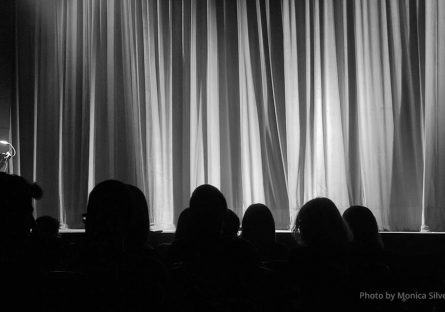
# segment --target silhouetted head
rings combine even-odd
[[[195,188],[190,199],[190,212],[191,230],[197,235],[204,235],[219,236],[221,233],[223,221],[227,205],[224,195],[215,187],[211,185],[205,184]]]
[[[60,222],[56,219],[50,216],[42,216],[36,219],[36,227],[33,228],[33,235],[36,230],[36,233],[40,237],[38,238],[44,239],[55,238],[59,235]]]
[[[126,242],[125,243],[126,249],[138,249],[143,248],[148,246],[149,237],[150,229],[150,225],[149,210],[146,198],[143,192],[137,187],[133,185],[128,184],[126,185],[129,190],[132,198],[132,203],[133,209],[130,224],[129,230],[125,238]]]
[[[3,243],[21,244],[25,242],[30,233],[30,229],[36,224],[32,214],[33,212],[32,199],[40,199],[43,193],[41,188],[35,183],[31,184],[22,177],[15,175],[11,175],[1,172],[0,173],[0,209],[2,223],[0,227],[0,238]]]
[[[181,239],[188,238],[191,236],[190,231],[190,208],[186,207],[180,214],[177,223],[175,234],[175,240]]]
[[[231,210],[227,208],[224,218],[222,231],[222,235],[232,237],[237,237],[240,226],[240,220],[238,216]]]
[[[116,249],[120,250],[124,249],[124,239],[129,231],[132,219],[132,195],[128,187],[122,182],[115,180],[106,180],[96,185],[89,195],[87,211],[87,217],[85,226],[86,232],[86,240],[87,246],[96,245],[108,246],[106,248]]]
[[[346,226],[335,204],[329,198],[316,198],[307,202],[300,210],[296,218],[294,232],[297,237],[302,243],[312,247],[321,248],[344,246],[348,241],[348,234]]]
[[[376,220],[372,212],[367,207],[359,206],[352,206],[344,211],[343,218],[349,226],[349,227],[352,232],[354,240],[360,242],[377,246],[384,247],[380,237],[378,230],[378,225]]]
[[[255,244],[264,246],[269,245],[275,242],[275,224],[273,216],[271,212],[268,207],[263,204],[253,204],[248,207],[244,214],[242,221],[242,238],[243,238]]]

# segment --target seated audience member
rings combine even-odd
[[[125,244],[126,253],[131,253],[136,255],[147,256],[157,258],[157,255],[154,249],[149,244],[150,226],[149,211],[146,199],[144,194],[138,187],[128,184],[126,185],[130,192],[130,196],[132,197],[132,203],[134,210],[131,223],[132,223],[132,230],[126,235]]]
[[[272,214],[267,206],[260,204],[254,204],[249,206],[244,215],[242,221],[242,232],[241,237],[251,242],[258,250],[263,261],[283,260],[287,260],[289,255],[289,251],[286,245],[277,242],[275,235],[275,223]]]
[[[240,220],[238,216],[231,210],[227,208],[224,218],[222,231],[222,235],[230,237],[236,237],[238,236],[238,232],[240,228]]]
[[[36,219],[36,225],[32,230],[32,234],[36,234],[39,238],[46,241],[47,240],[51,240],[59,237],[60,222],[56,219],[50,216],[42,216]]]
[[[217,263],[223,265],[249,266],[251,267],[259,264],[259,258],[252,245],[246,241],[235,237],[226,237],[222,236],[223,223],[227,208],[227,204],[223,194],[218,189],[213,186],[205,184],[196,188],[191,197],[188,215],[187,230],[187,237],[183,239],[175,239],[170,249],[171,256],[174,262],[191,262],[196,263],[200,262],[213,263]]]
[[[60,224],[58,220],[50,216],[42,216],[36,219],[36,225],[32,228],[32,232],[30,236],[30,241],[32,242],[34,251],[41,268],[44,272],[55,270],[62,256],[62,247],[59,232]]]
[[[241,237],[247,240],[253,244],[259,252],[263,262],[262,266],[272,270],[275,274],[275,283],[273,287],[277,295],[275,308],[278,310],[292,310],[292,283],[289,278],[290,272],[290,266],[288,260],[289,254],[289,250],[287,246],[276,241],[275,228],[275,222],[272,214],[268,207],[262,204],[253,204],[248,207],[244,214],[242,221],[242,230]]]
[[[348,235],[347,228],[335,204],[329,198],[317,198],[307,202],[300,210],[296,218],[294,232],[300,245],[291,251],[290,258],[295,281],[299,284],[299,294],[303,311],[355,311],[352,278],[347,266],[346,252],[348,241]]]
[[[200,185],[192,194],[189,207],[186,237],[177,236],[170,248],[171,257],[176,264],[172,270],[172,276],[175,281],[180,300],[180,306],[185,310],[212,310],[230,311],[235,309],[240,310],[248,310],[263,304],[264,299],[268,291],[266,280],[270,271],[257,267],[261,264],[260,258],[253,246],[246,240],[236,237],[230,237],[222,235],[223,224],[227,209],[226,201],[222,193],[212,185]]]
[[[178,219],[174,238],[175,240],[184,239],[190,238],[190,208],[186,207],[180,214]]]
[[[89,288],[91,308],[99,307],[115,310],[145,310],[149,307],[159,309],[169,302],[167,298],[169,276],[165,266],[156,259],[145,256],[143,249],[146,245],[148,230],[148,212],[143,205],[135,204],[134,188],[115,180],[107,180],[96,185],[89,195],[86,222],[86,251],[84,263],[84,271],[90,278]]]
[[[343,217],[352,233],[353,237],[352,245],[350,244],[351,248],[362,257],[375,262],[379,262],[390,268],[392,265],[392,258],[390,253],[385,251],[383,247],[383,243],[380,235],[378,229],[377,221],[371,211],[367,207],[359,206],[352,206],[343,212]]]
[[[371,211],[367,207],[359,206],[352,206],[343,212],[343,217],[352,233],[353,239],[349,246],[349,267],[355,283],[357,296],[361,293],[395,293],[391,272],[392,263],[393,263],[391,254],[383,249],[383,243],[378,230],[377,222]],[[365,300],[363,299],[358,301],[362,311],[396,311],[397,307],[397,303],[383,300]]]
[[[180,214],[177,222],[174,240],[185,239],[189,237],[189,214],[190,210],[187,206]],[[173,265],[173,261],[170,254],[169,250],[172,243],[164,243],[157,246],[156,249],[160,260],[169,268]]]
[[[32,199],[39,199],[42,195],[42,189],[35,183],[31,184],[22,177],[8,174],[0,172],[0,205],[2,225],[0,227],[0,285],[2,290],[3,300],[3,305],[12,309],[17,310],[29,307],[34,305],[34,299],[33,295],[36,288],[36,281],[40,280],[40,274],[39,269],[29,247],[29,237],[31,228],[36,225],[33,216],[33,212]]]

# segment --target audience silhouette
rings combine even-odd
[[[174,236],[174,240],[181,240],[190,238],[191,236],[189,229],[190,228],[189,221],[190,210],[187,206],[179,215]],[[156,246],[156,251],[160,260],[170,269],[174,263],[170,249],[171,243],[163,243]]]
[[[162,263],[151,257],[147,257],[143,249],[147,247],[149,225],[148,212],[145,201],[140,192],[119,181],[113,180],[108,180],[98,184],[91,192],[88,201],[86,225],[86,245],[84,265],[84,271],[88,276],[91,296],[89,300],[90,308],[105,308],[113,310],[145,310],[149,308],[166,308],[171,301],[167,299],[167,295],[170,291],[168,271]]]
[[[42,197],[43,193],[41,188],[35,183],[31,184],[21,177],[0,172],[0,197],[1,217],[2,223],[0,227],[0,284],[2,291],[2,306],[6,307],[11,306],[16,310],[26,310],[35,307],[35,300],[37,300],[39,285],[35,282],[41,280],[41,274],[39,266],[30,247],[29,237],[31,229],[36,225],[33,215],[32,199],[38,199]]]
[[[59,238],[59,234],[60,222],[56,219],[50,216],[42,216],[38,218],[37,217],[35,227],[32,228],[32,233],[30,234],[34,235],[40,239],[47,241],[47,240],[51,240],[57,238]]]
[[[393,283],[391,274],[392,260],[391,254],[387,252],[383,249],[383,243],[378,230],[377,222],[371,210],[366,207],[360,206],[352,206],[343,212],[343,217],[352,233],[353,239],[349,246],[348,262],[350,271],[353,277],[356,291],[356,298],[360,298],[360,293],[376,294],[396,293]],[[398,309],[397,300],[395,301],[368,299],[365,298],[358,301],[361,311],[395,311]]]
[[[240,229],[240,220],[238,216],[231,210],[227,209],[225,214],[223,223],[222,234],[225,236],[233,237],[237,237]]]
[[[42,216],[36,219],[36,223],[32,230],[30,237],[31,249],[32,249],[42,271],[47,272],[55,270],[62,257],[62,246],[59,233],[60,224],[58,220],[50,216]]]
[[[317,198],[307,202],[300,210],[296,218],[294,232],[301,246],[292,250],[290,257],[294,278],[299,284],[299,294],[303,311],[356,311],[353,289],[353,280],[347,265],[347,256],[348,234],[347,228],[335,204],[329,198]]]
[[[369,208],[361,206],[352,206],[343,212],[343,217],[352,233],[353,237],[352,244],[349,245],[361,256],[371,261],[378,262],[390,269],[393,264],[393,262],[391,254],[385,251],[383,247],[383,242],[379,233],[377,221]]]
[[[287,246],[276,241],[275,232],[275,224],[273,216],[268,207],[263,204],[253,204],[248,207],[242,220],[242,237],[252,243],[258,250],[263,261],[284,260],[288,260],[289,252]]]
[[[190,205],[187,222],[185,239],[175,239],[170,249],[173,261],[177,263],[185,262],[190,263],[201,263],[225,265],[231,264],[236,266],[251,267],[260,264],[260,258],[258,254],[250,243],[242,239],[235,237],[227,237],[222,235],[223,223],[227,208],[227,203],[222,193],[216,187],[209,185],[201,185],[195,189],[190,199]]]
[[[146,199],[144,194],[138,187],[128,184],[125,186],[129,189],[132,202],[132,206],[135,211],[131,214],[130,227],[129,225],[130,231],[126,234],[125,247],[126,252],[138,255],[158,258],[152,246],[149,245],[150,225],[149,211]]]
[[[180,214],[177,223],[175,234],[175,240],[190,238],[191,234],[190,233],[190,208],[186,207]]]
[[[170,248],[171,256],[175,265],[172,272],[183,310],[237,311],[259,309],[260,311],[266,307],[271,293],[269,289],[271,271],[260,267],[261,259],[254,247],[246,240],[233,236],[226,236],[222,235],[223,224],[227,209],[226,201],[222,193],[212,185],[201,185],[195,189],[190,199],[188,235],[184,238],[175,239]]]
[[[18,176],[0,173],[0,189],[2,226],[0,230],[0,283],[5,304],[14,304],[14,310],[71,311],[82,309],[120,311],[154,310],[197,311],[224,311],[406,311],[398,301],[360,299],[360,293],[397,293],[393,273],[394,261],[390,253],[384,250],[375,217],[367,207],[353,205],[341,216],[335,204],[329,198],[316,198],[305,203],[298,213],[293,231],[298,246],[291,250],[276,241],[273,215],[265,204],[253,204],[245,211],[242,221],[242,233],[239,238],[240,219],[227,205],[224,195],[214,186],[206,184],[197,187],[191,195],[189,206],[180,213],[173,243],[158,245],[156,250],[149,245],[150,229],[150,217],[146,198],[140,188],[114,180],[106,180],[96,185],[89,195],[85,225],[85,243],[69,265],[64,265],[65,249],[59,234],[60,221],[50,216],[42,216],[34,221],[32,199],[39,199],[43,193],[41,187]],[[436,311],[445,311],[442,301],[436,301]],[[412,304],[411,308],[429,305]]]

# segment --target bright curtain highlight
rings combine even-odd
[[[36,214],[57,216],[66,227],[79,228],[89,192],[97,183],[110,178],[137,185],[147,196],[152,222],[171,226],[185,207],[194,188],[203,183],[213,184],[225,194],[229,207],[239,215],[252,203],[264,203],[272,210],[278,229],[288,229],[301,206],[310,199],[323,196],[331,198],[342,211],[352,205],[368,206],[375,215],[381,229],[418,231],[421,227],[436,231],[445,230],[445,1],[435,0],[338,1],[202,0],[89,0],[79,1],[59,0],[17,1],[16,105],[12,109],[13,143],[19,152],[13,163],[14,172],[41,184],[46,194],[36,205]]]

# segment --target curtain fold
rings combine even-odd
[[[363,205],[372,209],[381,230],[445,231],[445,166],[445,125],[445,4],[438,0],[335,1],[203,0],[152,0],[122,1],[24,0],[17,2],[17,101],[11,110],[13,143],[20,154],[14,161],[14,172],[41,184],[45,192],[44,198],[36,203],[36,215],[52,215],[68,228],[81,228],[89,191],[99,182],[110,178],[139,186],[147,197],[151,221],[163,228],[170,228],[187,204],[192,191],[202,183],[214,184],[225,194],[228,204],[240,217],[251,203],[264,203],[272,210],[278,230],[290,228],[301,205],[316,196],[330,197],[342,211],[352,205]]]
[[[425,37],[424,60],[424,76],[422,80],[422,86],[425,109],[424,151],[423,152],[425,158],[423,176],[423,203],[422,226],[425,230],[438,231],[444,231],[445,225],[445,193],[442,188],[445,184],[445,165],[443,160],[445,159],[445,126],[444,122],[445,114],[445,55],[443,52],[445,48],[445,3],[442,1],[425,1],[425,18],[424,16],[425,27],[423,33]]]

